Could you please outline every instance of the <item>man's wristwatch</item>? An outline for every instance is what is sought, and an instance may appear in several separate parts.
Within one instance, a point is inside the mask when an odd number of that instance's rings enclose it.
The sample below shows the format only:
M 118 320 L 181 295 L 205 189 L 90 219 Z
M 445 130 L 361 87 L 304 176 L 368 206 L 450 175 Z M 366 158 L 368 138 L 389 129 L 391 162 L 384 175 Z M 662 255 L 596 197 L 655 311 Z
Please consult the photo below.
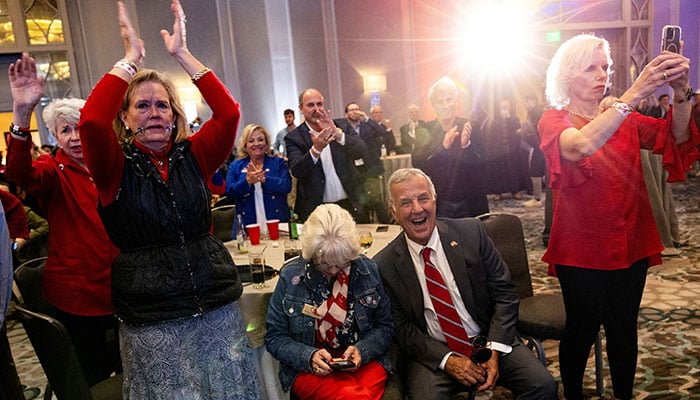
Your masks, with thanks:
M 19 137 L 25 138 L 30 136 L 30 128 L 22 128 L 11 123 L 9 128 L 12 135 Z

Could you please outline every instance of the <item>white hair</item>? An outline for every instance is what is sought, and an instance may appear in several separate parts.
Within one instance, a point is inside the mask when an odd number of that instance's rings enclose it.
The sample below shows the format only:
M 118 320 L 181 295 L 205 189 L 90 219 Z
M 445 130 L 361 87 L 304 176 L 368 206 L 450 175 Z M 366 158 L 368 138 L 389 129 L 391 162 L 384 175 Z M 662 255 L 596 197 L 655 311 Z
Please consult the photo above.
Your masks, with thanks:
M 80 119 L 80 109 L 85 105 L 85 100 L 76 98 L 62 98 L 51 101 L 44 109 L 42 115 L 45 123 L 52 136 L 57 137 L 56 126 L 56 122 L 58 118 L 62 118 L 70 125 L 76 126 Z
M 556 109 L 562 109 L 568 105 L 570 101 L 570 80 L 574 77 L 582 72 L 590 63 L 596 50 L 602 47 L 608 62 L 608 79 L 606 83 L 606 87 L 610 86 L 611 82 L 610 78 L 612 74 L 612 61 L 609 42 L 605 39 L 589 34 L 582 34 L 573 37 L 562 44 L 555 53 L 547 70 L 546 79 L 546 86 L 545 93 L 549 104 Z
M 309 216 L 304 224 L 304 231 L 301 237 L 302 257 L 307 260 L 313 260 L 319 264 L 324 263 L 337 266 L 359 257 L 361 249 L 355 222 L 349 212 L 337 205 L 332 203 L 319 205 Z

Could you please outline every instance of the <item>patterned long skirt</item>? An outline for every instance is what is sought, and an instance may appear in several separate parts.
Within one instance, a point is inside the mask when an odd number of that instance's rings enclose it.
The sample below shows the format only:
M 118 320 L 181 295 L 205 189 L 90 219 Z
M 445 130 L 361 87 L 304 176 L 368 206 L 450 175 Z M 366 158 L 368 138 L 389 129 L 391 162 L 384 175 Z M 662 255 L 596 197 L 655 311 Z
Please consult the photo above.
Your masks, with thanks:
M 120 329 L 121 354 L 124 372 L 124 399 L 145 400 L 176 400 L 243 400 L 263 398 L 254 352 L 249 347 L 238 303 L 234 302 L 200 316 L 145 326 L 131 326 L 122 322 Z

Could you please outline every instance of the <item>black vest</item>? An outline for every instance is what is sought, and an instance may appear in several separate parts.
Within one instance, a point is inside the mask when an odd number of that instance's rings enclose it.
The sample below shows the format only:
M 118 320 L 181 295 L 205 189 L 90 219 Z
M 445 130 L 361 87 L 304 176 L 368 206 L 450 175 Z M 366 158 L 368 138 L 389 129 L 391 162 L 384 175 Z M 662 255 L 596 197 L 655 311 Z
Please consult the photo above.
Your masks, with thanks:
M 122 180 L 116 199 L 106 207 L 100 207 L 99 212 L 103 223 L 112 241 L 121 250 L 112 267 L 112 297 L 114 312 L 123 321 L 134 324 L 145 324 L 197 315 L 237 300 L 243 291 L 233 260 L 225 246 L 211 234 L 210 194 L 194 156 L 189 150 L 190 142 L 186 140 L 172 146 L 168 161 L 168 182 L 164 181 L 149 158 L 133 145 L 127 143 L 123 148 L 126 158 Z

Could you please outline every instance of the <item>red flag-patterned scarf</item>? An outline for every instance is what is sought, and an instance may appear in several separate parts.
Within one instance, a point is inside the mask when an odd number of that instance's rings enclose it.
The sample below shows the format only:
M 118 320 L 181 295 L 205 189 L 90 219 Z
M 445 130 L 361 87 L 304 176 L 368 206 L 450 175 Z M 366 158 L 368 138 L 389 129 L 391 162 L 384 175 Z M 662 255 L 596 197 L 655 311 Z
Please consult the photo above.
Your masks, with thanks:
M 317 333 L 322 341 L 329 344 L 333 349 L 341 346 L 336 335 L 336 327 L 341 326 L 345 321 L 347 309 L 348 274 L 341 270 L 338 274 L 334 283 L 331 296 L 320 305 L 314 312 L 319 318 L 317 321 Z

